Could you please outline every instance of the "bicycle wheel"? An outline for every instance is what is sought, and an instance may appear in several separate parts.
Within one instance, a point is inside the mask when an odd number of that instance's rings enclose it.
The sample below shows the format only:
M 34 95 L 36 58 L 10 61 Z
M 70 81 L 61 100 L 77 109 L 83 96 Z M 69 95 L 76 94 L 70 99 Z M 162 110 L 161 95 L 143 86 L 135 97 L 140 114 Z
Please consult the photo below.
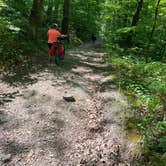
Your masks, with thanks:
M 58 54 L 57 50 L 55 53 L 55 64 L 58 65 L 59 65 L 60 60 Z

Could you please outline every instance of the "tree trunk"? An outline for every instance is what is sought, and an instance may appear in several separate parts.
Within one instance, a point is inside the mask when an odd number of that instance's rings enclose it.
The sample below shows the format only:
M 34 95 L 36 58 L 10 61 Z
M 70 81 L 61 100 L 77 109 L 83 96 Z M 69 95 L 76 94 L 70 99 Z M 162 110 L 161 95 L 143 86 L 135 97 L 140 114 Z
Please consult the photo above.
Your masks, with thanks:
M 43 0 L 33 0 L 33 3 L 31 11 L 29 18 L 29 21 L 31 30 L 31 34 L 33 38 L 36 38 L 37 36 L 38 29 L 40 25 L 41 21 L 43 5 Z
M 159 53 L 159 54 L 161 58 L 162 61 L 163 57 L 166 47 L 166 40 L 165 38 L 164 43 L 161 47 Z
M 153 26 L 149 37 L 149 41 L 147 47 L 147 52 L 149 52 L 151 42 L 152 42 L 153 35 L 156 27 L 158 13 L 160 2 L 162 0 L 158 0 L 157 5 L 155 11 L 155 16 Z M 147 53 L 145 57 L 146 63 L 148 63 L 149 58 L 148 53 Z
M 64 0 L 63 13 L 62 28 L 62 32 L 63 34 L 67 34 L 68 33 L 69 21 L 69 12 L 70 4 L 70 0 Z
M 141 11 L 143 4 L 143 0 L 138 0 L 136 10 L 135 8 L 135 12 L 132 19 L 131 27 L 132 27 L 136 26 L 139 20 L 140 11 Z M 133 30 L 132 30 L 128 33 L 126 41 L 127 42 L 127 46 L 130 47 L 132 46 L 132 40 Z
M 50 23 L 50 17 L 52 17 L 53 7 L 54 1 L 53 0 L 49 0 L 48 3 L 47 9 L 46 12 L 46 23 Z

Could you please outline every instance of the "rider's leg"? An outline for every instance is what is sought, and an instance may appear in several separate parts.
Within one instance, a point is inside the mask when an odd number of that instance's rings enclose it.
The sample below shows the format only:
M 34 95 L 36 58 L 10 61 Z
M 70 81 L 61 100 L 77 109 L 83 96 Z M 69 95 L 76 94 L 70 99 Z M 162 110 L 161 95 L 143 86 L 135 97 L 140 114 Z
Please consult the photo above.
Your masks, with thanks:
M 50 55 L 50 51 L 51 47 L 53 44 L 52 43 L 48 43 L 49 50 L 48 54 L 49 60 L 50 65 L 52 62 L 52 56 Z
M 58 46 L 56 46 L 55 49 L 54 60 L 55 64 L 57 64 L 58 66 L 59 62 L 58 50 Z

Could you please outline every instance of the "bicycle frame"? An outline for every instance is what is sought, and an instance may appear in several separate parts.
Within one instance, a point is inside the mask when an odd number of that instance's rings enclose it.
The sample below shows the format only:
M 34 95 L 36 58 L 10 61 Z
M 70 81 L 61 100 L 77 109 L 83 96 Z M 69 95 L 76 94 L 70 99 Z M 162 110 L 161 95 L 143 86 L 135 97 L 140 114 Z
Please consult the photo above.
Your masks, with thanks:
M 58 64 L 59 64 L 59 61 L 64 59 L 65 50 L 61 40 L 57 40 L 54 44 L 55 48 L 55 54 L 54 55 L 55 59 L 55 63 Z

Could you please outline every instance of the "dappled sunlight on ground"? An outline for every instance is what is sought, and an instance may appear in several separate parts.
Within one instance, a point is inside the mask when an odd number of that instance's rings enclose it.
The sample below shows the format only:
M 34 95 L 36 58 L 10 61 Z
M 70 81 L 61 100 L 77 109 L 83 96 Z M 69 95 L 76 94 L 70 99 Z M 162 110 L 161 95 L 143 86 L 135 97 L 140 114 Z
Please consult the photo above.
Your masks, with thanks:
M 65 59 L 59 66 L 55 65 L 49 65 L 47 57 L 37 57 L 30 61 L 31 65 L 21 66 L 25 69 L 12 72 L 4 73 L 0 82 L 0 105 L 2 106 L 0 110 L 0 125 L 0 153 L 12 155 L 9 161 L 9 165 L 30 165 L 35 166 L 39 165 L 44 166 L 61 165 L 59 166 L 74 165 L 93 165 L 94 163 L 99 166 L 104 162 L 108 165 L 127 164 L 129 159 L 122 153 L 129 150 L 126 146 L 126 139 L 124 142 L 125 133 L 122 129 L 123 121 L 120 114 L 126 110 L 128 105 L 124 96 L 119 93 L 116 86 L 113 82 L 117 78 L 109 73 L 109 65 L 104 63 L 106 54 L 100 52 L 96 52 L 88 47 L 81 46 L 80 48 L 67 52 Z M 74 96 L 75 102 L 66 102 L 63 98 L 66 94 Z M 0 160 L 0 165 L 5 166 L 4 162 Z

